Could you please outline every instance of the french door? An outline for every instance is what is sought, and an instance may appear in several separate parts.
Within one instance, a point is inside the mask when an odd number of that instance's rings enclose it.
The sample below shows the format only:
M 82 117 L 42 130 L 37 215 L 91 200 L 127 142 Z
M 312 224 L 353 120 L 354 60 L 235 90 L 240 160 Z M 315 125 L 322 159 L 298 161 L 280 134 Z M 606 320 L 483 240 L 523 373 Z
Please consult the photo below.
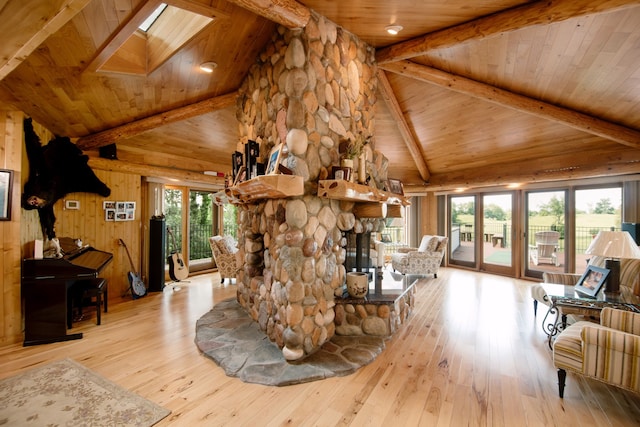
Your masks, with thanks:
M 513 224 L 514 196 L 511 192 L 503 193 L 482 194 L 466 196 L 449 196 L 449 234 L 450 238 L 449 253 L 449 263 L 499 274 L 513 275 L 515 271 L 514 255 L 515 251 L 513 241 L 514 237 Z

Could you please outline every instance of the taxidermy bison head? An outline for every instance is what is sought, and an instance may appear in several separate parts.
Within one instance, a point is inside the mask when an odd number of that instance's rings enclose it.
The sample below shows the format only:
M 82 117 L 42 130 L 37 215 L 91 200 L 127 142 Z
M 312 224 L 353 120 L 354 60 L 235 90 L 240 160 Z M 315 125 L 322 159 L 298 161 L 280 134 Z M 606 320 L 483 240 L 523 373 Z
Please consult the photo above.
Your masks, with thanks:
M 81 150 L 66 137 L 57 137 L 49 142 L 46 146 L 42 146 L 39 138 L 33 129 L 32 120 L 29 118 L 24 120 L 25 143 L 29 165 L 29 176 L 24 188 L 22 199 L 22 207 L 27 210 L 38 209 L 43 235 L 51 240 L 56 237 L 54 228 L 55 220 L 53 209 L 55 202 L 70 193 L 77 192 L 95 193 L 105 197 L 110 196 L 111 190 L 101 181 L 97 177 L 88 165 L 88 156 L 82 154 Z

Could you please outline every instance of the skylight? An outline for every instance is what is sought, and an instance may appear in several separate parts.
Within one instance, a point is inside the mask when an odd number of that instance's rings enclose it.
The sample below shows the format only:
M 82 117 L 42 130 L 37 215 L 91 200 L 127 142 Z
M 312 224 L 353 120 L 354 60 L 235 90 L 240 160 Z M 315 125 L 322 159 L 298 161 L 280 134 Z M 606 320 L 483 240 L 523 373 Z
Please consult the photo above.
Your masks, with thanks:
M 164 11 L 167 6 L 167 4 L 163 3 L 161 3 L 145 21 L 138 27 L 141 31 L 146 32 L 149 30 L 149 29 L 160 15 Z

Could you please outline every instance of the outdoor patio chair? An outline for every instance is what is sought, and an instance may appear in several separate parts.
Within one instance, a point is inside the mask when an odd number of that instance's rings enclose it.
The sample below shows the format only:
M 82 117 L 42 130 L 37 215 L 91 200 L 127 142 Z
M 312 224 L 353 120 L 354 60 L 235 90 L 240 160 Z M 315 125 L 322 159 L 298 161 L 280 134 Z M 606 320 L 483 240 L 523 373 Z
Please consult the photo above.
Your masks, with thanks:
M 530 256 L 534 264 L 537 265 L 541 262 L 547 262 L 559 266 L 557 254 L 560 233 L 556 231 L 543 231 L 535 233 L 535 245 L 531 245 L 529 249 Z

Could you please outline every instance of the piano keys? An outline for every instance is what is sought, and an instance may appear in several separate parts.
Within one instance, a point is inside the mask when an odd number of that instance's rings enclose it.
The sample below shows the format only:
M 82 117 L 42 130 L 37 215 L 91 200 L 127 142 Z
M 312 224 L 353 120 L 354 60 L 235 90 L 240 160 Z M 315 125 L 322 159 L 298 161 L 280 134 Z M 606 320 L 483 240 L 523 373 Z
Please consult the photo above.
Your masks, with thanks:
M 70 300 L 72 287 L 78 281 L 97 277 L 113 258 L 112 254 L 86 246 L 65 251 L 64 258 L 24 259 L 22 265 L 22 295 L 25 305 L 25 333 L 24 346 L 71 340 L 82 338 L 82 333 L 67 334 L 67 329 L 71 327 L 72 317 Z

